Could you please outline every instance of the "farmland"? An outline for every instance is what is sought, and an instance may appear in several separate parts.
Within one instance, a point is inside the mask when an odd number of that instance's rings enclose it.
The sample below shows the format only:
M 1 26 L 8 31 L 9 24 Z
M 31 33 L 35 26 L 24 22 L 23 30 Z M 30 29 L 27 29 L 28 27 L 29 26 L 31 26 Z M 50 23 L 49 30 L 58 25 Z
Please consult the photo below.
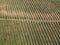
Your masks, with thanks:
M 5 18 L 3 17 L 8 18 L 10 17 L 10 19 L 12 15 L 12 18 L 28 18 L 26 17 L 31 15 L 33 16 L 34 13 L 36 13 L 38 17 L 39 19 L 40 17 L 38 16 L 43 14 L 44 16 L 46 14 L 51 15 L 49 14 L 56 15 L 60 15 L 60 1 L 58 0 L 41 0 L 43 1 L 39 0 L 24 0 L 26 1 L 22 0 L 16 0 L 18 1 L 14 0 L 0 0 L 0 17 Z M 42 14 L 39 14 L 40 13 Z M 5 15 L 6 15 L 6 16 L 5 17 Z M 26 16 L 26 15 L 27 15 L 28 16 Z M 30 18 L 31 17 L 29 17 L 29 18 Z
M 9 21 L 6 20 L 2 21 L 1 19 L 0 22 L 0 45 L 47 45 L 45 44 L 50 45 L 59 45 L 60 41 L 60 34 L 59 36 L 60 32 L 60 22 L 34 22 L 30 21 L 32 22 L 24 21 L 11 21 L 7 20 Z
M 0 0 L 0 45 L 60 45 L 60 0 Z

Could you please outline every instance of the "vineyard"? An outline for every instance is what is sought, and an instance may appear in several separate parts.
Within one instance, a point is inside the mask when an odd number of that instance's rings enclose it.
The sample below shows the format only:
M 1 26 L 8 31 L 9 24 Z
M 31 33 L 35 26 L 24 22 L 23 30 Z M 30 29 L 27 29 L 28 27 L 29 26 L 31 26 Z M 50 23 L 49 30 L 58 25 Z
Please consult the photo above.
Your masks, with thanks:
M 0 0 L 0 45 L 60 45 L 60 0 Z

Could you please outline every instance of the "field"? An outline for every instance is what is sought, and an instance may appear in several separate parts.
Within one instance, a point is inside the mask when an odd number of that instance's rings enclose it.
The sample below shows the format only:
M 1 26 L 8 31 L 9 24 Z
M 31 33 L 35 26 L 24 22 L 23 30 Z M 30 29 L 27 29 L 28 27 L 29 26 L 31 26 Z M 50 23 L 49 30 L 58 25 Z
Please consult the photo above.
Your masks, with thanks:
M 0 45 L 60 45 L 60 0 L 0 0 Z
M 0 20 L 0 45 L 59 45 L 60 41 L 60 34 L 59 36 L 60 32 L 60 22 L 34 22 L 30 21 L 32 22 L 24 21 L 11 21 L 7 20 L 9 21 L 5 20 L 5 21 Z

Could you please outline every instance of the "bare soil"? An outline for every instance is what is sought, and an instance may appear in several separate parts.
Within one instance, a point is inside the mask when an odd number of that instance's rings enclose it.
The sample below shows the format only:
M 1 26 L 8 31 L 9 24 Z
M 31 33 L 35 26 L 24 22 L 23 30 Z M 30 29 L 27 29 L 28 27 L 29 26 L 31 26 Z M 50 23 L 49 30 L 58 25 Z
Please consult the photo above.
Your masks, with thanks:
M 60 14 L 53 13 L 53 14 L 40 13 L 34 13 L 30 12 L 30 13 L 19 11 L 15 12 L 17 11 L 11 11 L 1 10 L 0 13 L 0 15 L 13 17 L 20 16 L 21 17 L 25 17 L 36 18 L 49 19 L 60 19 L 60 15 L 59 17 Z

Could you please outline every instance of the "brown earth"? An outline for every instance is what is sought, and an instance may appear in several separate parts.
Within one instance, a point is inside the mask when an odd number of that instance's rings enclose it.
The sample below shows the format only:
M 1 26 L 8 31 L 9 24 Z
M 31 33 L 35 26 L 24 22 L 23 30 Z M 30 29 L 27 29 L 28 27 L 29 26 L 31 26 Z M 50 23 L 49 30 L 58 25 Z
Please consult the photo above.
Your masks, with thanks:
M 8 11 L 3 8 L 5 8 L 9 6 L 6 4 L 0 4 L 0 14 L 1 16 L 5 16 L 16 17 L 16 16 L 25 17 L 36 19 L 36 18 L 45 19 L 60 19 L 60 14 L 55 13 L 51 14 L 53 13 L 50 14 L 46 13 L 48 14 L 44 13 L 33 13 L 31 12 L 27 13 L 29 12 L 17 11 L 18 12 L 14 11 Z
M 44 13 L 35 13 L 29 12 L 29 13 L 21 11 L 17 11 L 16 13 L 16 11 L 12 11 L 0 10 L 0 15 L 13 17 L 19 16 L 22 17 L 26 17 L 35 18 L 36 20 L 36 18 L 49 19 L 60 19 L 60 14 L 55 13 L 51 14 L 46 13 L 48 14 Z

